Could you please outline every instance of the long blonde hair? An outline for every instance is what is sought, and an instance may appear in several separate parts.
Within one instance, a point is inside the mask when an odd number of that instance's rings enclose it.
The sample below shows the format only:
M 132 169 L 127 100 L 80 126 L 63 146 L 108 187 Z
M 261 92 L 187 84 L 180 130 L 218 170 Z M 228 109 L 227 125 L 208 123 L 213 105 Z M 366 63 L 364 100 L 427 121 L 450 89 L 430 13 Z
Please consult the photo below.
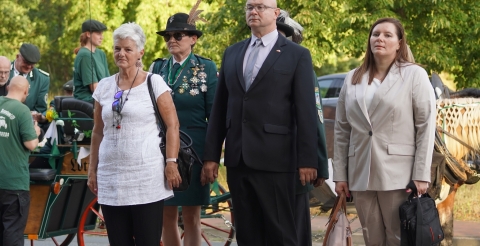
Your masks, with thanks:
M 390 66 L 397 61 L 398 65 L 409 62 L 407 41 L 404 28 L 400 21 L 394 18 L 381 18 L 376 21 L 372 26 L 370 30 L 367 42 L 367 49 L 364 60 L 360 67 L 355 70 L 352 79 L 352 85 L 360 84 L 362 79 L 363 74 L 364 74 L 368 71 L 369 75 L 368 80 L 368 85 L 373 81 L 375 70 L 375 62 L 373 53 L 370 44 L 370 38 L 372 34 L 374 28 L 379 24 L 387 22 L 392 23 L 395 27 L 397 36 L 400 41 L 400 47 L 396 55 L 394 62 Z

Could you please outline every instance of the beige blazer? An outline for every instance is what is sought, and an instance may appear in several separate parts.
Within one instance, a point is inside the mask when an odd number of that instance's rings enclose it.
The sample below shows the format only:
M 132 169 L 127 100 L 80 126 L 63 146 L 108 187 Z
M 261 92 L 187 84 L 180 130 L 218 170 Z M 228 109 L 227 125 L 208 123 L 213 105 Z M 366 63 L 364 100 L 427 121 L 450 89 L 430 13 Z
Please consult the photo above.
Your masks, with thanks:
M 404 189 L 410 180 L 430 181 L 430 170 L 435 134 L 435 119 L 436 115 L 435 102 L 435 96 L 426 71 L 418 65 L 409 64 L 405 66 L 398 66 L 394 64 L 384 80 L 375 93 L 369 109 L 366 108 L 365 99 L 365 92 L 368 86 L 368 73 L 364 75 L 360 84 L 352 85 L 351 81 L 354 70 L 350 71 L 347 76 L 340 94 L 336 110 L 334 162 L 333 167 L 333 181 L 348 181 L 349 189 L 353 191 L 378 190 L 379 191 Z

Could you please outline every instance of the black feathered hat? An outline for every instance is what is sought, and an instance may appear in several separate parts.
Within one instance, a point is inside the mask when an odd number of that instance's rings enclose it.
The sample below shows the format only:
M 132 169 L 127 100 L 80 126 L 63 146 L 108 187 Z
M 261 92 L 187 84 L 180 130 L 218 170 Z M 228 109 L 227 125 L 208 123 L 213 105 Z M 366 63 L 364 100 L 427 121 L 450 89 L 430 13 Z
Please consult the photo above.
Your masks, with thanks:
M 201 0 L 197 0 L 196 4 L 192 8 L 189 14 L 183 13 L 177 13 L 172 16 L 170 16 L 167 22 L 166 29 L 161 31 L 155 32 L 160 35 L 164 36 L 166 32 L 171 32 L 178 31 L 190 33 L 197 35 L 198 38 L 202 36 L 202 32 L 196 29 L 196 25 L 195 23 L 198 19 L 204 22 L 208 22 L 205 19 L 200 17 L 199 14 L 204 10 L 197 10 Z

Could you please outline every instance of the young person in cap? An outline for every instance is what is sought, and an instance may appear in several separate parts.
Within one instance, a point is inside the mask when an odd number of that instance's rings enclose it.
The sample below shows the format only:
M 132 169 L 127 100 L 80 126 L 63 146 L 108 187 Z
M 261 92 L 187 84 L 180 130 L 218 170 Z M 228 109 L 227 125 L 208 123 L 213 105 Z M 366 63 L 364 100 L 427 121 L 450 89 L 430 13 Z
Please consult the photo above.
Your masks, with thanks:
M 296 186 L 295 213 L 295 221 L 297 236 L 297 245 L 306 246 L 312 246 L 311 225 L 309 199 L 309 192 L 316 186 L 322 185 L 325 179 L 328 179 L 328 162 L 325 131 L 323 123 L 323 110 L 321 102 L 321 98 L 315 73 L 313 71 L 314 75 L 313 83 L 315 87 L 316 105 L 318 113 L 317 122 L 318 148 L 317 149 L 318 160 L 317 179 L 314 185 L 311 184 L 302 185 L 299 178 L 297 179 Z M 303 37 L 303 27 L 298 23 L 289 17 L 288 11 L 280 10 L 280 14 L 277 18 L 277 29 L 279 33 L 285 36 L 289 39 L 298 44 L 302 43 Z
M 222 152 L 222 147 L 225 141 L 225 165 L 227 169 L 227 180 L 234 208 L 236 237 L 239 246 L 273 245 L 294 246 L 298 245 L 294 218 L 295 188 L 295 179 L 300 179 L 302 185 L 317 180 L 318 157 L 316 152 L 318 140 L 316 126 L 318 115 L 315 105 L 313 68 L 310 52 L 305 48 L 288 40 L 277 32 L 276 21 L 280 11 L 275 0 L 247 0 L 245 6 L 245 19 L 252 32 L 251 37 L 232 45 L 225 50 L 220 71 L 216 94 L 208 126 L 202 175 L 202 182 L 213 182 L 218 174 L 218 166 Z
M 0 56 L 0 96 L 5 96 L 7 93 L 7 82 L 9 81 L 10 69 L 10 61 L 7 57 L 3 56 Z
M 162 76 L 172 90 L 172 94 L 180 124 L 180 130 L 184 131 L 192 138 L 195 151 L 202 158 L 203 154 L 206 131 L 209 117 L 214 98 L 217 80 L 217 68 L 215 63 L 209 59 L 200 56 L 193 53 L 193 48 L 198 39 L 202 36 L 202 32 L 196 29 L 195 23 L 197 19 L 193 18 L 199 10 L 194 7 L 189 14 L 181 13 L 175 14 L 168 19 L 166 29 L 156 33 L 164 37 L 165 42 L 171 56 L 167 58 L 156 59 L 149 70 Z M 201 245 L 201 228 L 200 217 L 201 205 L 209 205 L 210 186 L 200 184 L 201 163 L 195 163 L 193 167 L 192 178 L 189 188 L 185 191 L 174 193 L 174 198 L 165 201 L 164 214 L 164 231 L 162 240 L 165 246 L 180 245 L 180 236 L 178 230 L 178 215 L 177 206 L 182 206 L 182 213 L 185 232 L 184 245 L 194 246 Z M 201 2 L 197 1 L 196 7 Z M 202 18 L 197 18 L 204 21 Z
M 32 121 L 29 108 L 21 103 L 27 99 L 29 83 L 26 78 L 19 76 L 15 76 L 11 81 L 7 96 L 0 98 L 0 191 L 0 222 L 2 226 L 0 228 L 0 245 L 24 245 L 23 233 L 26 226 L 28 216 L 30 200 L 29 189 L 29 178 L 28 159 L 30 151 L 36 148 L 38 141 L 37 137 L 41 133 L 37 123 Z
M 110 76 L 108 68 L 107 59 L 105 53 L 96 47 L 101 46 L 103 39 L 103 32 L 108 28 L 102 23 L 95 20 L 88 20 L 82 23 L 82 33 L 80 36 L 80 46 L 74 50 L 76 57 L 74 61 L 74 73 L 73 77 L 74 85 L 74 96 L 75 98 L 93 103 L 92 94 L 96 87 L 99 81 L 103 78 Z
M 35 64 L 38 63 L 41 57 L 39 49 L 35 45 L 28 43 L 21 44 L 21 46 L 15 60 L 11 64 L 9 80 L 10 79 L 15 76 L 20 75 L 26 78 L 30 85 L 27 98 L 24 102 L 29 108 L 36 121 L 41 124 L 46 122 L 45 115 L 47 108 L 47 100 L 50 81 L 49 74 L 43 70 L 35 68 Z

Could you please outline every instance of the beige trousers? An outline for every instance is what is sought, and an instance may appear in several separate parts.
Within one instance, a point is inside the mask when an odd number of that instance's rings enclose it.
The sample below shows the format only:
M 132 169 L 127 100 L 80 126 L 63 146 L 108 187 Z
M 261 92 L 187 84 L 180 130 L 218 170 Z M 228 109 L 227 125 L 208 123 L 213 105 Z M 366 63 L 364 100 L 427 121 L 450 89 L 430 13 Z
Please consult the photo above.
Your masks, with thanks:
M 407 198 L 409 193 L 404 189 L 400 190 L 384 191 L 352 191 L 354 202 L 360 222 L 362 226 L 364 239 L 367 246 L 400 246 L 401 233 L 400 230 L 399 207 Z

